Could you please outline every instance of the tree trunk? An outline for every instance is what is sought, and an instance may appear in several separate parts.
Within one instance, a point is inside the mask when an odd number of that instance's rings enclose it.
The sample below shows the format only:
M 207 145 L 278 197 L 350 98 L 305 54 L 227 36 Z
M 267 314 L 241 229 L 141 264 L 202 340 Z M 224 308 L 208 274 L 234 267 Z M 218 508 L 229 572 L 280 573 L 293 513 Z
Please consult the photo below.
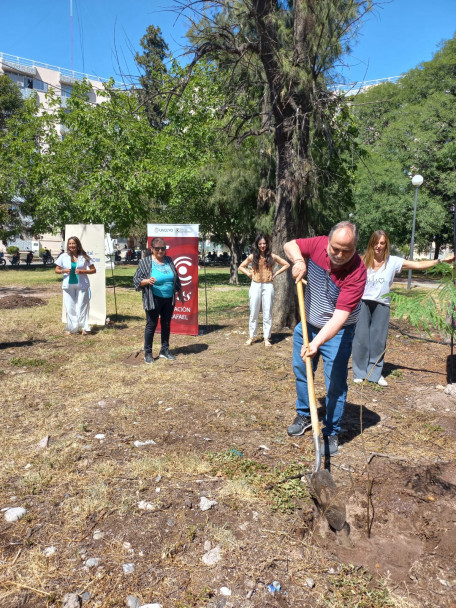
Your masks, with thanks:
M 277 187 L 276 204 L 274 217 L 273 242 L 273 252 L 286 259 L 283 249 L 284 243 L 297 238 L 307 236 L 307 231 L 297 235 L 297 223 L 293 213 L 293 202 L 295 197 L 292 174 L 293 159 L 296 162 L 291 142 L 279 141 L 277 145 Z M 273 315 L 273 329 L 277 331 L 285 327 L 293 328 L 299 320 L 296 287 L 290 271 L 280 274 L 274 286 L 275 291 Z M 300 221 L 301 229 L 304 222 Z
M 440 248 L 442 244 L 441 240 L 437 237 L 435 237 L 435 243 L 434 260 L 438 259 L 440 250 Z M 432 248 L 432 244 L 431 242 L 431 246 Z
M 241 258 L 243 246 L 243 239 L 239 242 L 231 232 L 226 236 L 228 236 L 227 246 L 229 247 L 230 253 L 230 273 L 229 284 L 239 285 L 238 271 L 238 267 L 241 262 Z

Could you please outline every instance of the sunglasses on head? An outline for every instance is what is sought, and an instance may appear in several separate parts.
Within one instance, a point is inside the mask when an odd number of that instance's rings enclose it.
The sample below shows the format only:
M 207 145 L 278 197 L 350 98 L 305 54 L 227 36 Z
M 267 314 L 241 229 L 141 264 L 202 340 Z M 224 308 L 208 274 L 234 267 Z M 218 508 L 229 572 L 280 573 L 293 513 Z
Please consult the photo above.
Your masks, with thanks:
M 160 251 L 166 251 L 166 247 L 164 246 L 162 247 L 154 247 L 155 250 Z

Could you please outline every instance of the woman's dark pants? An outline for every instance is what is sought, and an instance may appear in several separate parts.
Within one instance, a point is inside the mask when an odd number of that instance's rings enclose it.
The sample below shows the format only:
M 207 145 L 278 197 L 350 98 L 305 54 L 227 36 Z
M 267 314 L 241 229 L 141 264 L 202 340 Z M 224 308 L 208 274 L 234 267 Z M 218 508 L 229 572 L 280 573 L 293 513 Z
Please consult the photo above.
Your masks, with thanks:
M 144 349 L 145 353 L 152 353 L 152 345 L 155 331 L 160 317 L 161 329 L 161 351 L 169 348 L 170 325 L 174 309 L 172 298 L 161 298 L 154 295 L 155 309 L 151 310 L 146 310 L 146 323 Z

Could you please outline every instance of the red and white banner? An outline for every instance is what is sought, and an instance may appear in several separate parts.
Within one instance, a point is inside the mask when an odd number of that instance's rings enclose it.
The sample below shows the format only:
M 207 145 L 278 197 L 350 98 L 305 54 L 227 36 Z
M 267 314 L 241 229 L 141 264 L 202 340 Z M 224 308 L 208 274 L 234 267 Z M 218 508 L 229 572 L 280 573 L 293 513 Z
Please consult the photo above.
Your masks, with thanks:
M 184 304 L 177 299 L 171 323 L 171 334 L 198 335 L 198 264 L 199 224 L 147 224 L 148 245 L 150 248 L 152 239 L 156 237 L 163 238 L 167 247 L 166 255 L 172 258 L 181 282 L 184 299 Z

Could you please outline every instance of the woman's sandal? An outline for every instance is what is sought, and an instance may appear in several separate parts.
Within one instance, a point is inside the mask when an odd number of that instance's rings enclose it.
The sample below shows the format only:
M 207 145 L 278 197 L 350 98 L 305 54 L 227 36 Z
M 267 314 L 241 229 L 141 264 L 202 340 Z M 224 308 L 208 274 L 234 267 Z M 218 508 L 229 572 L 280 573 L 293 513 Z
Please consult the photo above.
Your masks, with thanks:
M 245 343 L 245 345 L 249 346 L 253 344 L 254 340 L 254 338 L 249 338 Z
M 264 341 L 265 347 L 271 347 L 272 345 L 272 344 L 269 339 L 265 339 Z

